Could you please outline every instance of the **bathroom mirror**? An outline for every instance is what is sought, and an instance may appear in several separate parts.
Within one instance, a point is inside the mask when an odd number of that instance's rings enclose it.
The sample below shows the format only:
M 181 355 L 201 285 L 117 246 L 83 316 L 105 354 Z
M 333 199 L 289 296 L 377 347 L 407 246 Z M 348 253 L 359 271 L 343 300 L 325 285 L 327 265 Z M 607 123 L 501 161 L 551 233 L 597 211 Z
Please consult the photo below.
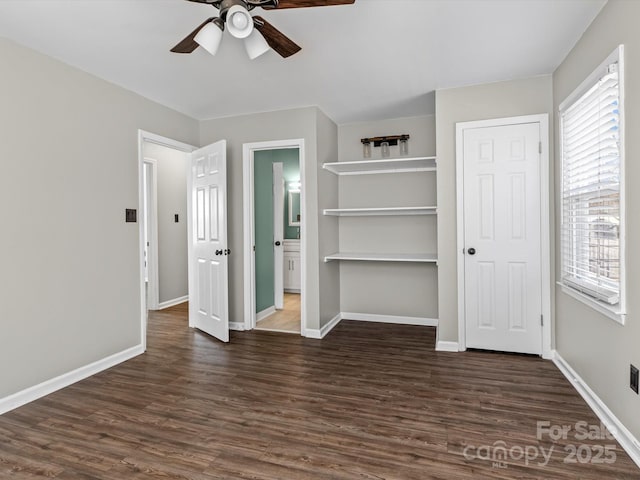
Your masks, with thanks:
M 288 190 L 288 207 L 289 219 L 288 224 L 292 227 L 299 227 L 300 225 L 301 212 L 300 211 L 300 190 Z

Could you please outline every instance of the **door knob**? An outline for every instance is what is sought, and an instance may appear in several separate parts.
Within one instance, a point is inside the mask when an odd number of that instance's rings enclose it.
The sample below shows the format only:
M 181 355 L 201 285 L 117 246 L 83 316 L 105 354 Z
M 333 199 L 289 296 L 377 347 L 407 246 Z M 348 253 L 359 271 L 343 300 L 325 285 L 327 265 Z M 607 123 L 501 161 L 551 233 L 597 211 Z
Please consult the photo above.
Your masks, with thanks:
M 215 252 L 215 256 L 216 255 L 218 256 L 223 254 L 223 250 L 216 250 Z
M 275 244 L 275 246 L 280 246 L 281 244 L 281 242 L 280 241 L 276 241 Z
M 476 249 L 474 248 L 469 248 L 467 251 L 469 255 L 475 255 L 476 251 Z

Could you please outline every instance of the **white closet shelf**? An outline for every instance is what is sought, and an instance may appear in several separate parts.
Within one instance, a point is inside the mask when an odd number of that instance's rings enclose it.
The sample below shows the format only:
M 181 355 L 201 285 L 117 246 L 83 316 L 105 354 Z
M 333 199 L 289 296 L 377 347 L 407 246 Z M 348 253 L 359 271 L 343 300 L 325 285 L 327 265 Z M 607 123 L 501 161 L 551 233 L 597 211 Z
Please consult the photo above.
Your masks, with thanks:
M 437 214 L 437 207 L 433 206 L 422 206 L 420 207 L 396 207 L 364 208 L 352 208 L 326 209 L 322 212 L 327 216 L 376 216 L 399 215 L 433 215 Z
M 378 174 L 385 173 L 422 172 L 436 171 L 436 157 L 415 157 L 413 158 L 399 158 L 375 160 L 340 162 L 327 163 L 323 164 L 323 168 L 338 175 Z
M 328 262 L 336 260 L 349 261 L 363 261 L 386 262 L 401 262 L 424 263 L 437 263 L 437 254 L 389 254 L 367 253 L 340 253 L 336 253 L 325 257 L 324 261 Z

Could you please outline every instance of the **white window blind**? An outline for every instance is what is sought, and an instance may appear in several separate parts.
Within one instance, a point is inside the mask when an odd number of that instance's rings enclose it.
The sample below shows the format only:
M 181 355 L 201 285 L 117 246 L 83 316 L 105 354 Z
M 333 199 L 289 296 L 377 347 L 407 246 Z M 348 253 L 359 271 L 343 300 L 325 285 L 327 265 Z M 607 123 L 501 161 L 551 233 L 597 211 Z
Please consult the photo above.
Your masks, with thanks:
M 562 195 L 562 275 L 561 283 L 607 305 L 619 305 L 621 301 L 622 279 L 622 254 L 621 177 L 621 119 L 619 62 L 607 64 L 592 85 L 587 87 L 587 91 L 561 111 Z

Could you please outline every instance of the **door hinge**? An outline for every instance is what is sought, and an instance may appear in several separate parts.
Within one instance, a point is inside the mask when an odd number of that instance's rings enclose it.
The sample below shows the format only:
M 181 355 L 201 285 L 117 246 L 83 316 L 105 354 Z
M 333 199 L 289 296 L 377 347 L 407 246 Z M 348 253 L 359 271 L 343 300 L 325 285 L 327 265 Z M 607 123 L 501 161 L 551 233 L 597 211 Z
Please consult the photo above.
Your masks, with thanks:
M 541 313 L 540 320 L 541 327 L 542 326 L 544 326 L 544 317 Z
M 539 154 L 542 154 L 542 142 L 539 142 Z

